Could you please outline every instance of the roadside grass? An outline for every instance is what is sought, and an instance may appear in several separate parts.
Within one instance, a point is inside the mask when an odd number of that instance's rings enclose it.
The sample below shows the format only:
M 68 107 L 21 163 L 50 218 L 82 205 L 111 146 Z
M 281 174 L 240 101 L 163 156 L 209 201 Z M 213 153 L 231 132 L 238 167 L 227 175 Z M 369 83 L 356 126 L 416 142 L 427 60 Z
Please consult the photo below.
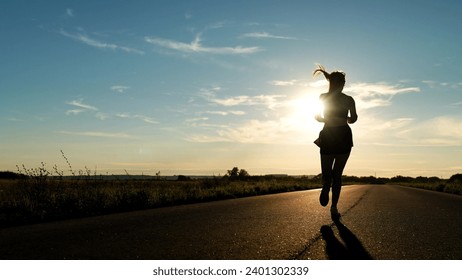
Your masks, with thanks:
M 191 179 L 183 181 L 179 181 L 152 179 L 109 179 L 95 175 L 76 176 L 71 178 L 61 177 L 51 177 L 47 172 L 43 172 L 12 180 L 0 180 L 0 227 L 4 227 L 57 220 L 92 216 L 176 205 L 202 202 L 291 191 L 311 189 L 320 187 L 319 181 L 315 182 L 307 178 L 274 178 L 262 176 L 255 176 L 237 179 L 226 177 L 218 177 L 203 179 Z
M 435 182 L 431 183 L 411 182 L 403 182 L 398 184 L 409 187 L 422 189 L 441 192 L 459 195 L 462 195 L 462 182 Z

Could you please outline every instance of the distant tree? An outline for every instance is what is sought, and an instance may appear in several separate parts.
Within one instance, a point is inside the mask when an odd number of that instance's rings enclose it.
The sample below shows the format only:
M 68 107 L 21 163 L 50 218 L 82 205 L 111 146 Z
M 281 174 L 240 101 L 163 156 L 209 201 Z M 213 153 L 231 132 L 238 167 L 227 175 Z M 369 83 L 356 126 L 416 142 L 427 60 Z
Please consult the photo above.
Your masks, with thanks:
M 239 170 L 238 176 L 241 177 L 246 177 L 250 176 L 248 172 L 244 169 L 240 169 L 242 170 Z
M 227 170 L 227 175 L 226 173 L 225 177 L 235 178 L 239 178 L 246 177 L 250 176 L 248 172 L 244 169 L 239 169 L 238 167 L 234 167 L 230 170 Z
M 455 182 L 457 181 L 462 182 L 462 174 L 455 174 L 451 176 L 448 181 L 451 182 Z
M 15 179 L 26 178 L 27 176 L 23 174 L 19 174 L 14 172 L 8 171 L 0 171 L 0 179 Z
M 318 181 L 322 180 L 322 173 L 319 173 L 319 174 L 313 177 L 312 180 L 314 181 Z
M 182 175 L 178 175 L 177 180 L 178 181 L 188 181 L 192 179 L 188 176 Z
M 433 176 L 429 178 L 428 177 L 429 181 L 434 182 L 438 182 L 442 180 L 443 179 L 438 178 L 440 177 Z
M 390 180 L 390 182 L 400 182 L 402 183 L 407 182 L 411 182 L 415 179 L 411 177 L 407 177 L 399 175 L 398 176 L 392 177 Z
M 233 177 L 233 178 L 238 176 L 239 174 L 239 168 L 237 167 L 233 167 L 232 169 L 227 171 L 227 176 L 232 177 Z

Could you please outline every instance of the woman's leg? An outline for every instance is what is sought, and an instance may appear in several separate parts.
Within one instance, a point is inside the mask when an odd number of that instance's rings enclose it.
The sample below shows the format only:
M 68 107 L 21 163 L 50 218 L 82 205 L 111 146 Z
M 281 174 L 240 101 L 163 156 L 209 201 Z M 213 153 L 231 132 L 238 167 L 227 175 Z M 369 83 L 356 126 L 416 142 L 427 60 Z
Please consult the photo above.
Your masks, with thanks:
M 332 202 L 331 206 L 335 208 L 336 208 L 339 200 L 341 190 L 342 182 L 342 177 L 345 166 L 349 157 L 350 153 L 346 154 L 335 155 L 335 162 L 333 163 L 332 178 L 333 176 L 332 193 Z
M 320 196 L 320 203 L 322 206 L 326 206 L 328 204 L 329 200 L 329 193 L 331 188 L 333 177 L 333 171 L 334 155 L 329 155 L 321 154 L 321 158 L 322 180 L 322 186 L 323 184 L 322 190 Z

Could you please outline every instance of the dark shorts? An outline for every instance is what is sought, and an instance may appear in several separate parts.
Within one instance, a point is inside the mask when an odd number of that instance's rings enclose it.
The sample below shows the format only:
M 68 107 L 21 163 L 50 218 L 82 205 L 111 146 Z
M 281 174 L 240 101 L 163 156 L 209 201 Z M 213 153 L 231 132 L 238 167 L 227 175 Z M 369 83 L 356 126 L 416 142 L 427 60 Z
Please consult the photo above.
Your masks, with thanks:
M 343 126 L 333 127 L 324 127 L 322 131 L 321 131 L 319 135 L 319 139 L 320 153 L 328 155 L 337 154 L 345 154 L 350 153 L 353 146 L 353 138 L 351 128 L 347 125 Z

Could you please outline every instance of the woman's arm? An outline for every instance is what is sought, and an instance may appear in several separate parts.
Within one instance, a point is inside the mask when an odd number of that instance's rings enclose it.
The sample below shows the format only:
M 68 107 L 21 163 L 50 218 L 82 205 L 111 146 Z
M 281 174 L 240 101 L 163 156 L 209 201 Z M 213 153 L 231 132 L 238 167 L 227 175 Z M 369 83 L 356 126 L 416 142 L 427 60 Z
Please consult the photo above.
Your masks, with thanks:
M 358 117 L 356 110 L 354 98 L 350 97 L 351 98 L 349 106 L 350 115 L 347 119 L 347 122 L 351 124 L 355 123 L 357 121 Z
M 321 115 L 325 112 L 321 112 L 322 109 L 320 108 L 324 108 L 324 104 L 323 106 L 324 100 L 324 95 L 326 94 L 321 94 L 319 97 L 319 106 L 318 106 L 320 110 L 319 111 L 315 116 L 315 119 L 319 122 L 325 122 L 325 120 L 323 116 Z

